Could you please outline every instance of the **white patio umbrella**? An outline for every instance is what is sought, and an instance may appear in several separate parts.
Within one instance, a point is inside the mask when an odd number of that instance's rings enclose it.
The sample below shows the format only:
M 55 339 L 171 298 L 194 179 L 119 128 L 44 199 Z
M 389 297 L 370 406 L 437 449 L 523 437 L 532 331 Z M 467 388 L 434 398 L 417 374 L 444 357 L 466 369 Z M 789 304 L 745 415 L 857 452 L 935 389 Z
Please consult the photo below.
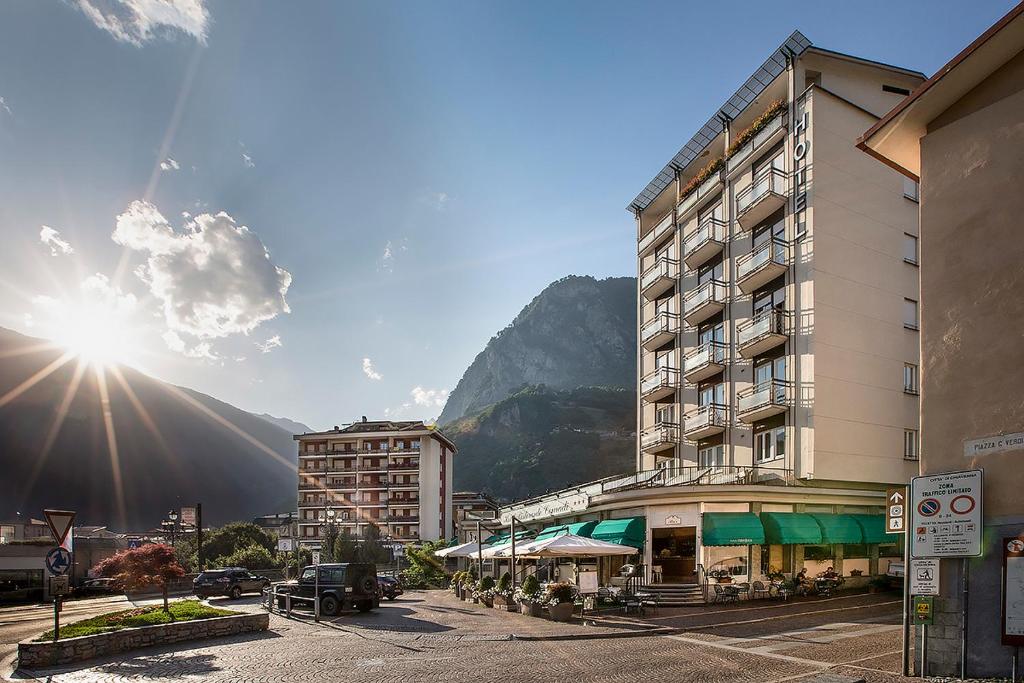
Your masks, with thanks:
M 636 548 L 571 534 L 566 534 L 528 543 L 517 548 L 517 557 L 533 558 L 554 557 L 594 557 L 618 555 L 631 555 L 640 552 Z
M 483 550 L 482 555 L 483 559 L 506 558 L 511 557 L 512 541 L 487 547 Z M 518 555 L 523 547 L 532 541 L 528 539 L 521 539 L 516 541 L 516 554 Z
M 440 557 L 476 557 L 481 549 L 480 543 L 474 542 L 469 542 L 464 544 L 454 546 L 435 551 L 434 555 Z M 489 546 L 484 545 L 481 547 L 486 550 Z

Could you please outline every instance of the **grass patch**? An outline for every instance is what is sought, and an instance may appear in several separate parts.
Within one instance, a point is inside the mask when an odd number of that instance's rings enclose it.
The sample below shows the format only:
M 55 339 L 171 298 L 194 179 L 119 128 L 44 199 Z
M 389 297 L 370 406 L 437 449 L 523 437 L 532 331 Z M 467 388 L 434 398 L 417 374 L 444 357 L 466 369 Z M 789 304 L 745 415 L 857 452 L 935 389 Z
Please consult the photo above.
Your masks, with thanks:
M 173 601 L 169 606 L 170 614 L 164 611 L 162 605 L 156 605 L 114 612 L 60 626 L 60 639 L 112 632 L 127 628 L 205 619 L 236 614 L 239 612 L 209 607 L 196 600 Z M 52 628 L 34 640 L 36 642 L 53 641 L 53 632 Z

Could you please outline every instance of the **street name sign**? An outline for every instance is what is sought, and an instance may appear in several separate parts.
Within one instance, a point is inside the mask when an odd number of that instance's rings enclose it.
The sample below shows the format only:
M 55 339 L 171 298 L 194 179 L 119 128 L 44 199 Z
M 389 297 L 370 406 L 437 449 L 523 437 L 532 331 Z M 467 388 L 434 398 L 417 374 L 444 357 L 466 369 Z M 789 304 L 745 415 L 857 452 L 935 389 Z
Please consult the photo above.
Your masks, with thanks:
M 908 502 L 911 516 L 910 525 L 911 555 L 915 558 L 976 557 L 982 555 L 982 498 L 983 472 L 979 470 L 963 471 L 915 477 L 911 482 L 911 494 Z
M 934 596 L 939 596 L 939 560 L 934 558 L 916 559 L 911 561 L 910 590 L 911 595 Z
M 906 527 L 906 487 L 899 487 L 897 488 L 888 488 L 886 494 L 886 533 L 896 534 L 905 533 Z
M 76 513 L 72 511 L 49 509 L 44 510 L 44 517 L 50 530 L 55 542 L 59 546 L 63 546 L 72 527 Z

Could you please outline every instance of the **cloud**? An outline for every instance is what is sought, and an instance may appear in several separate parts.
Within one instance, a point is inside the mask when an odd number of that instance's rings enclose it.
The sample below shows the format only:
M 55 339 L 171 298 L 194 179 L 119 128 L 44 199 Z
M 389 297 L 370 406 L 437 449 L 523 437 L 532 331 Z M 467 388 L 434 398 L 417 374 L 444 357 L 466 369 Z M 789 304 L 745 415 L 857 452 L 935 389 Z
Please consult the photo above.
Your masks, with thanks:
M 268 353 L 275 348 L 283 346 L 280 335 L 274 335 L 262 343 L 256 342 L 255 346 L 264 354 Z
M 425 389 L 420 386 L 416 386 L 411 390 L 410 394 L 413 398 L 414 403 L 417 405 L 431 407 L 441 407 L 445 404 L 448 394 L 448 390 L 444 389 L 437 390 L 433 389 Z
M 371 359 L 367 357 L 362 359 L 362 371 L 369 379 L 377 381 L 384 379 L 382 375 L 374 369 Z
M 443 210 L 450 199 L 449 195 L 445 192 L 434 193 L 433 198 L 435 207 L 438 211 Z
M 256 165 L 252 158 L 249 154 L 242 152 L 242 158 L 243 162 L 246 168 L 255 168 Z
M 405 252 L 407 249 L 408 240 L 403 238 L 396 243 L 390 240 L 386 244 L 380 261 L 379 270 L 385 272 L 393 272 L 394 268 L 394 258 L 398 252 Z
M 209 22 L 209 13 L 204 5 L 204 0 L 74 0 L 77 7 L 99 28 L 108 32 L 117 40 L 139 46 L 150 39 L 160 36 L 168 37 L 177 31 L 191 36 L 201 43 L 205 43 Z
M 63 297 L 59 299 L 44 295 L 35 296 L 32 300 L 34 305 L 50 315 L 50 319 L 58 323 L 67 324 L 67 320 L 73 320 L 89 314 L 93 311 L 102 312 L 104 316 L 112 320 L 124 320 L 135 311 L 138 301 L 132 293 L 123 292 L 119 287 L 112 285 L 105 275 L 98 273 L 85 278 L 79 285 L 82 297 L 78 300 L 73 300 Z
M 161 304 L 168 329 L 178 334 L 187 334 L 201 340 L 219 338 L 239 333 L 248 334 L 262 323 L 290 311 L 285 297 L 291 282 L 291 275 L 271 261 L 269 252 L 257 235 L 244 226 L 239 226 L 228 213 L 200 214 L 187 223 L 183 233 L 176 232 L 154 205 L 144 201 L 135 201 L 117 219 L 112 239 L 127 248 L 147 254 L 146 262 L 134 271 L 148 286 L 151 293 Z
M 160 165 L 161 170 L 165 171 L 176 170 L 180 170 L 180 164 L 174 159 L 169 157 L 161 162 Z
M 39 233 L 40 241 L 50 249 L 51 255 L 55 256 L 62 255 L 69 255 L 75 252 L 68 242 L 61 238 L 59 231 L 46 225 L 42 225 Z
M 171 330 L 168 330 L 163 333 L 162 337 L 169 349 L 173 351 L 181 354 L 189 358 L 204 359 L 213 361 L 220 360 L 221 356 L 213 352 L 211 345 L 207 342 L 201 342 L 190 347 L 185 342 L 177 333 Z
M 0 97 L 0 109 L 6 112 L 7 115 L 13 116 L 13 112 L 3 97 Z

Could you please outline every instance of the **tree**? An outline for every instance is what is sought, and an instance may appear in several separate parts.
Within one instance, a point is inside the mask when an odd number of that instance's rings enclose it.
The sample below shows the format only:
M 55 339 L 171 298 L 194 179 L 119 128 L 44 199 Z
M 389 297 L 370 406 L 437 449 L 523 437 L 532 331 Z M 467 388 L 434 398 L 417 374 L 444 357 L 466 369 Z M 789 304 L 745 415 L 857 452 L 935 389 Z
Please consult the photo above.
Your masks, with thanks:
M 255 544 L 262 546 L 272 553 L 276 552 L 276 536 L 249 522 L 233 522 L 213 531 L 204 539 L 203 550 L 204 557 L 211 558 L 229 556 L 237 551 Z
M 393 555 L 391 550 L 383 545 L 380 539 L 380 529 L 376 524 L 370 523 L 364 527 L 361 540 L 356 552 L 356 561 L 380 564 L 387 564 L 393 561 Z
M 329 522 L 325 526 L 320 550 L 322 563 L 328 563 L 340 561 L 335 554 L 335 543 L 339 534 L 337 525 Z
M 155 585 L 160 587 L 162 592 L 164 611 L 169 613 L 168 590 L 171 582 L 184 576 L 185 572 L 176 559 L 174 549 L 164 544 L 147 544 L 138 548 L 125 550 L 103 560 L 92 569 L 95 575 L 106 578 L 112 578 L 117 586 L 123 590 L 137 590 Z
M 443 587 L 448 585 L 450 579 L 441 561 L 433 555 L 434 551 L 447 546 L 447 541 L 443 540 L 423 543 L 422 547 L 418 548 L 410 544 L 405 547 L 405 555 L 407 566 L 402 573 L 403 584 L 411 588 Z
M 217 558 L 214 562 L 215 566 L 228 567 L 243 567 L 250 570 L 263 569 L 277 569 L 283 567 L 283 557 L 277 557 L 262 546 L 254 544 L 246 548 L 239 549 L 230 555 Z
M 351 562 L 355 561 L 357 550 L 357 541 L 352 535 L 348 528 L 343 528 L 334 543 L 333 555 L 336 562 Z

